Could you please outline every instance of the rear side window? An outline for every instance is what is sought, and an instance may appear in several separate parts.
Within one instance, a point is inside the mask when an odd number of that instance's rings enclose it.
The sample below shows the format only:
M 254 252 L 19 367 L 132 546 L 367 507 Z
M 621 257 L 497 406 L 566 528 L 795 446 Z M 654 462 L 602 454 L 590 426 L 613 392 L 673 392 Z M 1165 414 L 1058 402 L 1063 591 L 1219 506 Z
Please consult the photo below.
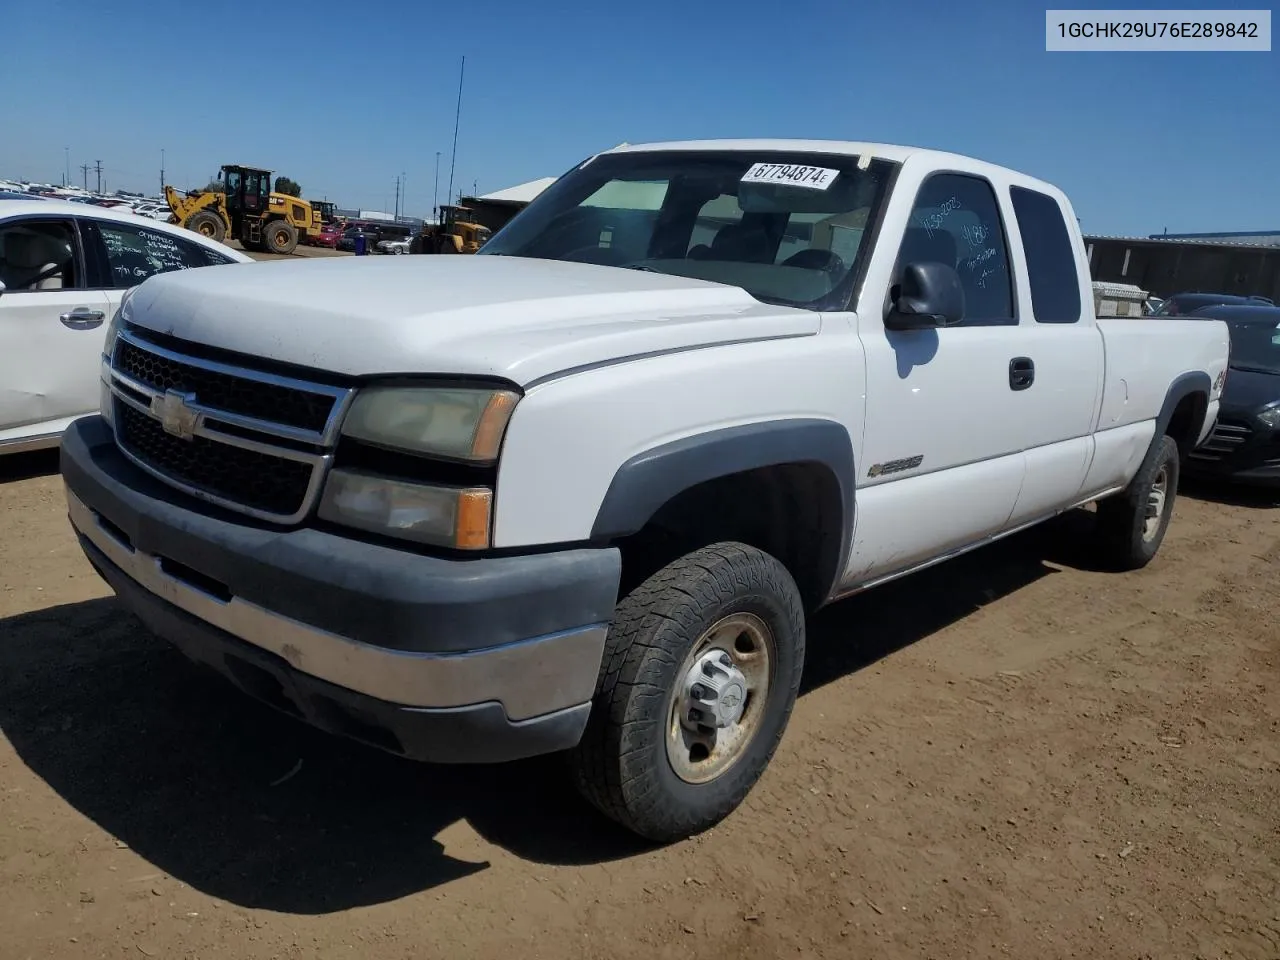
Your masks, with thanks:
M 115 288 L 125 288 L 133 286 L 156 274 L 178 270 L 214 265 L 228 261 L 195 243 L 169 234 L 126 223 L 98 221 L 97 226 L 106 250 Z
M 1015 186 L 1010 191 L 1013 208 L 1022 238 L 1027 264 L 1034 319 L 1040 323 L 1076 323 L 1081 315 L 1079 281 L 1072 243 L 1060 205 L 1053 197 L 1037 191 Z

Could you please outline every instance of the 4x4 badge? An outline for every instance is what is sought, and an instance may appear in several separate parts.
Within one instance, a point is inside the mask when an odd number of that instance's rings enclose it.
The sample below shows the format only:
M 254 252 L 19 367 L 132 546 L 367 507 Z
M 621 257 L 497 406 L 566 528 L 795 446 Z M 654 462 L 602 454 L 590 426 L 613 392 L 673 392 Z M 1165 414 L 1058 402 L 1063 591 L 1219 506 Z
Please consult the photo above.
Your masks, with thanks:
M 887 462 L 882 464 L 873 464 L 868 471 L 868 477 L 876 477 L 888 474 L 901 472 L 914 469 L 920 466 L 923 461 L 923 455 L 916 455 L 911 457 Z

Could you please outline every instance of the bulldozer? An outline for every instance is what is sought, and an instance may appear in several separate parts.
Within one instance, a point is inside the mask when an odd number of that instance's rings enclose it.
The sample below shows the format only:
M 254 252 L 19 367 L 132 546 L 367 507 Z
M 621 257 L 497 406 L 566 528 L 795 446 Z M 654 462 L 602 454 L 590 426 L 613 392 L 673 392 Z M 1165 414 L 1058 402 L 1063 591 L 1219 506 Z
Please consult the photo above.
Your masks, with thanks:
M 433 225 L 425 225 L 418 235 L 410 242 L 410 253 L 440 254 L 474 254 L 489 237 L 492 231 L 474 220 L 470 208 L 450 205 L 440 207 L 440 223 Z
M 181 194 L 172 186 L 165 185 L 165 196 L 175 222 L 208 238 L 222 242 L 229 237 L 238 239 L 245 250 L 290 255 L 295 249 L 301 234 L 318 236 L 322 226 L 320 215 L 306 200 L 271 191 L 271 171 L 242 165 L 223 165 L 218 175 L 223 190 L 194 190 Z

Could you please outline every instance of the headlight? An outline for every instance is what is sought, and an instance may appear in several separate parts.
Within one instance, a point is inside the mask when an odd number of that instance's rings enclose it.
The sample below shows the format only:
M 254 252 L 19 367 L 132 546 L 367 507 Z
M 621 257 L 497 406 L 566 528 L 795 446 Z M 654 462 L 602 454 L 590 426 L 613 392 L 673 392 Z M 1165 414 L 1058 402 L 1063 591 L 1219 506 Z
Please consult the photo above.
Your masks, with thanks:
M 125 291 L 121 299 L 120 305 L 110 319 L 106 328 L 103 347 L 104 356 L 110 356 L 114 342 L 122 324 L 127 320 L 126 315 L 132 295 L 137 288 L 131 287 Z
M 1280 401 L 1277 401 L 1264 408 L 1258 415 L 1258 419 L 1264 424 L 1272 429 L 1280 429 Z
M 492 491 L 486 488 L 449 488 L 386 478 L 356 470 L 334 469 L 328 477 L 319 509 L 320 518 L 352 527 L 440 546 L 474 550 L 488 548 Z
M 511 391 L 489 389 L 370 387 L 358 392 L 342 428 L 344 435 L 393 448 L 477 462 L 496 461 L 505 430 L 519 396 Z

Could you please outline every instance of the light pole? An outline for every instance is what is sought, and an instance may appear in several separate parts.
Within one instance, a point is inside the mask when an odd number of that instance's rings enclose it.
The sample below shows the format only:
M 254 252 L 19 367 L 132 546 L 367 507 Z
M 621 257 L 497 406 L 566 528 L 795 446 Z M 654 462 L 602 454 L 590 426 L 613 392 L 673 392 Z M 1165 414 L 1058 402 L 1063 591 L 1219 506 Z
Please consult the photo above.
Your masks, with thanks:
M 69 185 L 70 180 L 69 151 L 69 147 L 64 147 L 64 179 L 63 183 L 64 187 Z
M 435 175 L 435 181 L 433 189 L 433 217 L 438 223 L 438 191 L 439 171 L 441 152 L 437 150 L 436 154 Z

